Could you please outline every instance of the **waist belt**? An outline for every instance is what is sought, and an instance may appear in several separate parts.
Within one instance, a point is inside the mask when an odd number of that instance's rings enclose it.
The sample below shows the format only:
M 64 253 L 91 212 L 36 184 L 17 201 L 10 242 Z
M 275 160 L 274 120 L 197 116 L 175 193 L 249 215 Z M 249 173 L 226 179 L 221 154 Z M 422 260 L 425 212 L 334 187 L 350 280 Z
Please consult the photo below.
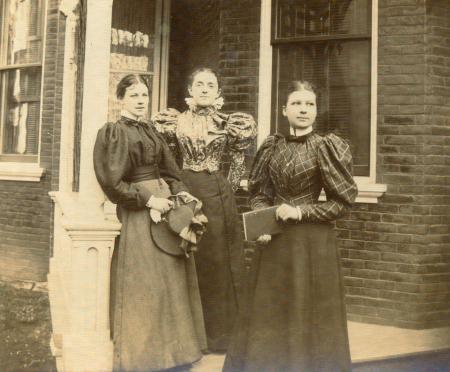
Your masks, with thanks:
M 127 175 L 127 176 L 124 181 L 131 182 L 138 182 L 146 180 L 159 179 L 160 177 L 160 173 L 159 168 L 157 164 L 149 164 L 151 165 L 140 166 L 133 169 L 131 174 Z

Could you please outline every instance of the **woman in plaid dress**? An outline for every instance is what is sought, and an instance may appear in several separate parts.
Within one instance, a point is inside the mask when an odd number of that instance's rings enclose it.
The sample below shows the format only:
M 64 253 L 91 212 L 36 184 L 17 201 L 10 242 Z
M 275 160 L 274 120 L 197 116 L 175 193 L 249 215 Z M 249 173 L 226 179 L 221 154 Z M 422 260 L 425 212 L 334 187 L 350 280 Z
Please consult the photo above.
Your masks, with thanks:
M 253 210 L 274 205 L 281 205 L 276 211 L 277 218 L 285 222 L 284 232 L 276 236 L 264 235 L 258 239 L 260 245 L 255 254 L 249 278 L 246 303 L 240 315 L 224 366 L 224 371 L 254 372 L 273 371 L 347 371 L 351 368 L 342 280 L 339 259 L 332 222 L 348 210 L 356 198 L 357 188 L 352 176 L 352 161 L 349 145 L 333 133 L 322 137 L 313 131 L 313 125 L 317 115 L 316 94 L 309 82 L 295 81 L 289 87 L 283 113 L 290 125 L 290 135 L 284 136 L 278 134 L 268 137 L 257 152 L 249 180 L 250 203 Z M 323 187 L 328 201 L 319 204 L 318 199 Z

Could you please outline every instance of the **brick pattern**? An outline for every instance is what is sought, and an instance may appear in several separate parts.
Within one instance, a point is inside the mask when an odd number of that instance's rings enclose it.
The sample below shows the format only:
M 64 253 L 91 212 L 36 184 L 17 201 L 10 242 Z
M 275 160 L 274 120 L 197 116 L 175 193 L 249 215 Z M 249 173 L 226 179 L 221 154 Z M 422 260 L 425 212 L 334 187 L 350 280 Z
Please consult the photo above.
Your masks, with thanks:
M 2 212 L 0 218 L 0 271 L 3 277 L 25 280 L 45 281 L 49 262 L 52 210 L 52 203 L 48 195 L 49 191 L 56 188 L 58 180 L 57 176 L 59 152 L 59 128 L 61 109 L 62 68 L 62 51 L 64 39 L 64 21 L 58 9 L 59 1 L 55 0 L 48 1 L 45 55 L 43 70 L 44 75 L 43 84 L 43 96 L 41 101 L 42 113 L 41 133 L 40 166 L 46 169 L 40 182 L 30 182 L 0 181 L 0 208 Z
M 221 9 L 220 16 L 220 60 L 219 71 L 222 77 L 222 89 L 225 100 L 225 104 L 224 109 L 231 112 L 238 111 L 246 112 L 252 114 L 256 119 L 257 115 L 258 73 L 259 55 L 260 2 L 259 0 L 243 0 L 239 1 L 227 0 L 222 0 L 220 4 Z
M 414 328 L 426 328 L 450 324 L 450 308 L 449 213 L 449 178 L 443 175 L 449 174 L 448 135 L 444 115 L 449 113 L 448 98 L 449 81 L 444 66 L 448 62 L 449 48 L 443 47 L 450 36 L 448 20 L 449 3 L 411 0 L 393 1 L 380 1 L 379 18 L 379 85 L 377 174 L 379 182 L 388 184 L 388 191 L 378 204 L 356 206 L 347 218 L 337 222 L 347 295 L 348 310 L 351 319 Z

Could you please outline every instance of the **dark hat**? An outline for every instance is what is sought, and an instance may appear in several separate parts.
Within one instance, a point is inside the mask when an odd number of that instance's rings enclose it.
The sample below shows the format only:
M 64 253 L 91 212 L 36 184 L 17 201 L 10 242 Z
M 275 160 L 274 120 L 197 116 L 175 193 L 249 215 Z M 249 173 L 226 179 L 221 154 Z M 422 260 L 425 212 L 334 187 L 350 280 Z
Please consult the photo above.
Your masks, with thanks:
M 189 252 L 189 243 L 187 242 L 179 236 L 180 232 L 185 228 L 189 227 L 194 216 L 194 209 L 197 202 L 193 201 L 186 204 L 177 204 L 166 214 L 164 219 L 158 223 L 151 221 L 150 226 L 152 240 L 158 248 L 169 255 L 178 256 L 186 256 Z

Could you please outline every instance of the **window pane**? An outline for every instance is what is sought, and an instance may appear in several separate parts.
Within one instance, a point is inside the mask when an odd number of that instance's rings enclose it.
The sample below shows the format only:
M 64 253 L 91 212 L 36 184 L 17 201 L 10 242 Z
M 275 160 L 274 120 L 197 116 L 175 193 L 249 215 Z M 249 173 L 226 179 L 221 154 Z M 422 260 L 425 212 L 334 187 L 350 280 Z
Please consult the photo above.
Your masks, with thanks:
M 120 79 L 128 73 L 141 73 L 145 74 L 152 73 L 154 68 L 155 32 L 155 0 L 114 0 L 113 5 L 111 39 L 111 54 L 110 65 L 111 73 L 110 77 L 109 106 L 109 116 L 108 120 L 113 121 L 117 120 L 120 114 L 120 106 L 115 95 L 116 86 Z M 151 84 L 152 79 L 149 75 L 148 79 Z
M 325 133 L 331 131 L 349 141 L 354 159 L 354 174 L 360 176 L 369 176 L 370 124 L 370 41 L 327 41 L 295 46 L 283 46 L 278 49 L 278 63 L 279 69 L 277 85 L 278 90 L 276 130 L 286 133 L 288 126 L 281 112 L 281 108 L 285 103 L 286 89 L 290 80 L 306 80 L 315 84 L 318 89 L 318 115 L 315 126 L 318 133 Z
M 41 34 L 42 6 L 40 0 L 9 0 L 6 11 L 7 15 L 7 40 L 6 63 L 9 65 L 13 64 L 36 63 L 41 63 L 41 57 L 42 41 Z
M 40 90 L 41 78 L 41 67 L 36 68 L 31 68 L 11 70 L 4 72 L 2 76 L 5 81 L 6 89 L 4 123 L 2 135 L 2 154 L 37 154 L 38 150 L 39 130 Z
M 369 0 L 341 0 L 337 1 L 329 0 L 277 0 L 277 23 L 276 38 L 283 38 L 328 35 L 355 34 L 360 34 L 369 33 L 370 27 Z

